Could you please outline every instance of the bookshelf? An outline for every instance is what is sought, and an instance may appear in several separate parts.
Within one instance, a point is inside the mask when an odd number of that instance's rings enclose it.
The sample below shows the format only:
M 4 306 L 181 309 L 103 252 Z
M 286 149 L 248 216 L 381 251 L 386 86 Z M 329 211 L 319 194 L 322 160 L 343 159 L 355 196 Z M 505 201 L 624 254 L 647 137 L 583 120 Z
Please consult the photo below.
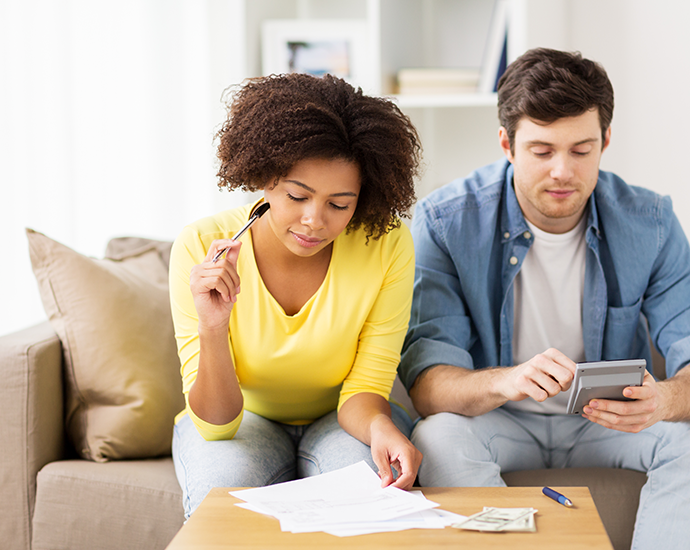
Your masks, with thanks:
M 319 20 L 359 21 L 365 30 L 366 68 L 359 70 L 367 73 L 362 88 L 370 94 L 392 97 L 403 111 L 410 116 L 420 133 L 424 149 L 425 170 L 418 184 L 417 194 L 420 198 L 435 188 L 499 158 L 502 154 L 497 141 L 496 93 L 487 92 L 398 94 L 396 79 L 399 70 L 407 68 L 428 69 L 479 69 L 487 64 L 485 53 L 491 46 L 491 29 L 496 26 L 495 15 L 496 5 L 502 5 L 509 23 L 508 60 L 512 59 L 532 45 L 544 45 L 539 34 L 544 27 L 556 35 L 561 27 L 550 20 L 548 26 L 542 24 L 539 14 L 560 9 L 559 17 L 565 17 L 564 0 L 347 0 L 234 0 L 235 6 L 231 30 L 236 44 L 235 61 L 238 79 L 262 74 L 262 26 L 266 20 L 293 20 L 310 21 L 317 25 Z
M 495 106 L 497 102 L 497 94 L 493 93 L 465 93 L 461 94 L 444 94 L 406 95 L 391 95 L 401 109 L 426 108 L 474 107 L 483 106 Z

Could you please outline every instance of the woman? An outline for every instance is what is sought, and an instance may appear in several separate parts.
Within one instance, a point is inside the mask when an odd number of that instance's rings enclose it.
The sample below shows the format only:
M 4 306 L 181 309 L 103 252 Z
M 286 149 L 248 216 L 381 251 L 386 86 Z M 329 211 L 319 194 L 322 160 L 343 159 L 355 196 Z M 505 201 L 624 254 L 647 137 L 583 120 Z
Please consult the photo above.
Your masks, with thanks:
M 291 74 L 250 80 L 235 93 L 227 119 L 218 134 L 219 187 L 263 192 L 263 198 L 253 204 L 206 218 L 185 228 L 173 245 L 170 279 L 172 308 L 187 407 L 176 420 L 173 444 L 174 465 L 184 494 L 185 513 L 188 518 L 212 487 L 260 486 L 330 471 L 365 459 L 380 475 L 383 486 L 392 485 L 408 489 L 413 485 L 422 456 L 409 441 L 411 419 L 398 405 L 387 403 L 409 319 L 414 271 L 413 245 L 408 229 L 399 222 L 414 201 L 414 182 L 421 148 L 415 128 L 391 101 L 364 95 L 339 78 Z M 271 206 L 239 241 L 230 239 L 265 201 Z

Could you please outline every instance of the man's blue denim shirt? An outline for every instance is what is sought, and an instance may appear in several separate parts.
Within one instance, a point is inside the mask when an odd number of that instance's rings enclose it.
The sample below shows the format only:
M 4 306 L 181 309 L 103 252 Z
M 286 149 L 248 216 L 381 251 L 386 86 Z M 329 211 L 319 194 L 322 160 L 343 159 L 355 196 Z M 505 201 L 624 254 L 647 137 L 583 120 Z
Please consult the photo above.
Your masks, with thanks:
M 417 205 L 412 225 L 416 256 L 416 274 L 410 327 L 404 344 L 399 374 L 408 390 L 423 370 L 433 365 L 446 364 L 470 369 L 512 365 L 513 307 L 513 282 L 533 241 L 512 186 L 513 167 L 506 159 L 478 170 L 435 191 Z M 600 171 L 597 184 L 588 204 L 586 237 L 587 249 L 583 303 L 583 330 L 586 361 L 645 358 L 651 372 L 651 354 L 648 334 L 666 360 L 667 377 L 672 376 L 690 360 L 690 250 L 687 239 L 672 209 L 671 199 L 642 188 L 630 186 L 614 174 Z

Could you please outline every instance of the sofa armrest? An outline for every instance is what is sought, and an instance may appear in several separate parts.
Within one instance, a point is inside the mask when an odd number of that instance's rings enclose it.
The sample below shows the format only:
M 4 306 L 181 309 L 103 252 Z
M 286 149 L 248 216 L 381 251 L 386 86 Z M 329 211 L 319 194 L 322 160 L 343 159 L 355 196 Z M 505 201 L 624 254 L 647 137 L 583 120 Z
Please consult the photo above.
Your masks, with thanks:
M 0 503 L 0 539 L 12 549 L 26 549 L 30 547 L 32 518 L 35 500 L 37 472 L 46 464 L 62 458 L 64 451 L 62 352 L 60 341 L 48 321 L 0 338 L 0 401 L 3 411 L 3 417 L 0 425 L 0 492 L 3 496 Z

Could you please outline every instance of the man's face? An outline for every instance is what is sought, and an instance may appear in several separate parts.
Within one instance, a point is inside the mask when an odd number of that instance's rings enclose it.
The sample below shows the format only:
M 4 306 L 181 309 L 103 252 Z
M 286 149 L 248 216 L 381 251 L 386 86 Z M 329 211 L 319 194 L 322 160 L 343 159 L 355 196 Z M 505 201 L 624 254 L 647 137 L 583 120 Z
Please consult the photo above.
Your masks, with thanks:
M 516 128 L 513 153 L 511 150 L 506 130 L 502 126 L 499 132 L 499 142 L 507 157 L 514 167 L 514 186 L 518 202 L 526 219 L 540 229 L 552 233 L 564 233 L 575 227 L 583 214 L 589 198 L 597 183 L 599 166 L 602 153 L 610 141 L 610 127 L 607 131 L 603 145 L 598 110 L 594 109 L 575 117 L 566 117 L 547 124 L 527 118 L 521 119 Z

